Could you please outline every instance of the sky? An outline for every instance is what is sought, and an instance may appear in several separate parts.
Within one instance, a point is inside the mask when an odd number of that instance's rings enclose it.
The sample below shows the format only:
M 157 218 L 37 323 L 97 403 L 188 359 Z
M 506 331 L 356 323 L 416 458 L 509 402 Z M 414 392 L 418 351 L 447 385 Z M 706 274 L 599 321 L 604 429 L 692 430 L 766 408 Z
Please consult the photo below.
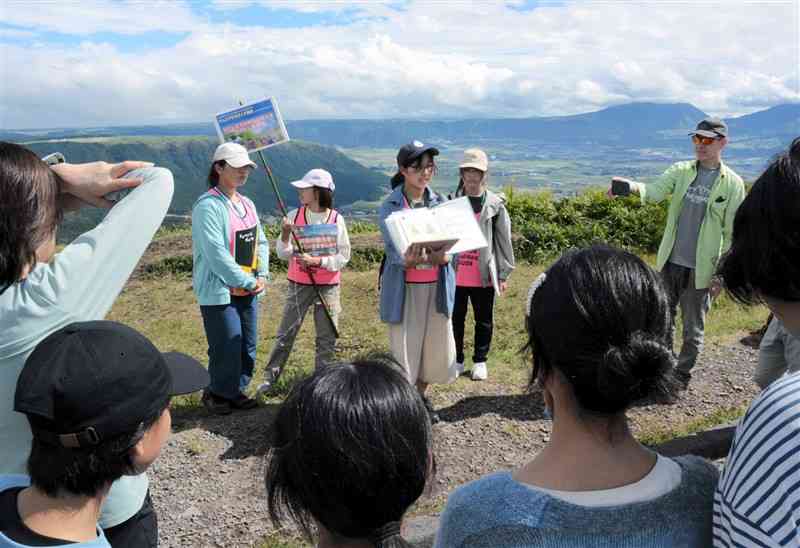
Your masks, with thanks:
M 0 0 L 0 129 L 160 124 L 211 121 L 216 113 L 265 97 L 275 97 L 285 119 L 376 118 L 463 118 L 553 116 L 587 112 L 634 101 L 687 102 L 713 115 L 728 116 L 744 114 L 782 103 L 800 101 L 800 0 L 649 1 L 417 0 L 366 1 L 306 0 Z

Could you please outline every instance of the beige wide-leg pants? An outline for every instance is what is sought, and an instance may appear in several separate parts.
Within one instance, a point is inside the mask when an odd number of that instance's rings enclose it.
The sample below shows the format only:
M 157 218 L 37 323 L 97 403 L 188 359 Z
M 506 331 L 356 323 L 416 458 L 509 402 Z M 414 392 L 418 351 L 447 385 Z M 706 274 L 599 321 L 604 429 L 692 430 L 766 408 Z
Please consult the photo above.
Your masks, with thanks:
M 436 311 L 436 282 L 427 284 L 406 284 L 403 315 L 403 322 L 389 325 L 390 346 L 392 354 L 405 370 L 412 385 L 417 382 L 446 384 L 455 381 L 458 375 L 455 365 L 456 352 L 451 319 Z

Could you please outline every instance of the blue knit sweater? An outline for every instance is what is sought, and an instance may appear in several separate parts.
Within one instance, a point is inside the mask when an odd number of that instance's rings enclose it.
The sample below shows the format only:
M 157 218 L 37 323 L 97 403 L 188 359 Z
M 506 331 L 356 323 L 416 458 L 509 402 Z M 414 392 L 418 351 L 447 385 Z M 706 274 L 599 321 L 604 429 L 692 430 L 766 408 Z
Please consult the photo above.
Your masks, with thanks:
M 712 504 L 718 473 L 714 466 L 697 457 L 682 457 L 674 459 L 682 469 L 681 483 L 674 490 L 652 500 L 628 505 L 605 507 L 587 507 L 574 505 L 515 481 L 509 472 L 495 473 L 460 487 L 449 496 L 435 544 L 436 548 L 510 548 L 535 546 L 545 548 L 607 547 L 620 548 L 698 548 L 711 546 Z

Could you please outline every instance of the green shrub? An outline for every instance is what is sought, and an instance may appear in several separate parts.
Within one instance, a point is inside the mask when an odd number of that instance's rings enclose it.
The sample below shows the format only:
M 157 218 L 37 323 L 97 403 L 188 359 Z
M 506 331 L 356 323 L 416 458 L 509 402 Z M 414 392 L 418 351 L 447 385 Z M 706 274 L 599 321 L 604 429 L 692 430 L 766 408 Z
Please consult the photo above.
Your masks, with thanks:
M 191 276 L 193 265 L 193 259 L 191 255 L 177 255 L 164 258 L 154 263 L 144 265 L 142 269 L 142 275 L 146 278 L 155 278 L 167 276 L 175 276 L 182 277 Z
M 571 248 L 587 246 L 597 242 L 603 242 L 638 252 L 652 253 L 657 251 L 665 223 L 667 208 L 666 203 L 642 205 L 637 197 L 609 199 L 604 190 L 590 189 L 577 196 L 554 199 L 550 192 L 520 193 L 509 187 L 506 192 L 508 210 L 511 218 L 515 252 L 518 259 L 534 263 L 546 261 Z

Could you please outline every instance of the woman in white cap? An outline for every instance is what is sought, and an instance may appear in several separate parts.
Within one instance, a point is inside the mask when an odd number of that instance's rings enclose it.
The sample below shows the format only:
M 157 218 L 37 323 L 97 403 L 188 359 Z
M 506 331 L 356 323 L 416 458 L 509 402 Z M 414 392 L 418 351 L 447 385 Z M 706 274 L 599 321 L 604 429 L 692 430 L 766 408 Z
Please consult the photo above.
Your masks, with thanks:
M 316 350 L 315 365 L 317 369 L 333 361 L 335 346 L 335 332 L 331 320 L 338 326 L 338 317 L 341 310 L 339 285 L 341 276 L 341 270 L 350 259 L 350 241 L 343 216 L 333 208 L 334 181 L 330 173 L 323 169 L 311 169 L 302 179 L 291 183 L 297 189 L 300 207 L 289 212 L 283 220 L 281 235 L 276 244 L 278 257 L 289 261 L 287 293 L 283 316 L 267 366 L 265 381 L 259 388 L 259 392 L 268 392 L 274 386 L 286 363 L 307 310 L 313 305 L 316 336 Z M 331 321 L 327 316 L 314 288 L 315 283 L 329 309 Z M 291 234 L 294 230 L 302 248 L 302 254 L 296 249 Z
M 435 148 L 414 140 L 400 148 L 397 157 L 398 172 L 392 177 L 391 184 L 393 191 L 384 201 L 380 209 L 380 226 L 384 242 L 385 260 L 380 286 L 380 319 L 389 324 L 390 345 L 393 356 L 404 368 L 410 382 L 415 385 L 422 396 L 432 422 L 438 422 L 439 418 L 425 394 L 429 383 L 449 383 L 457 379 L 455 348 L 451 319 L 455 289 L 455 275 L 450 256 L 442 250 L 431 250 L 411 245 L 404 255 L 400 254 L 389 236 L 385 221 L 390 214 L 408 208 L 431 207 L 443 202 L 443 197 L 432 190 L 429 184 L 436 170 L 434 158 L 440 152 Z
M 488 243 L 487 248 L 459 253 L 456 267 L 456 288 L 453 315 L 453 329 L 455 338 L 458 370 L 463 373 L 465 360 L 464 349 L 464 331 L 468 300 L 471 301 L 475 320 L 472 380 L 484 380 L 488 377 L 487 361 L 493 330 L 493 310 L 495 294 L 501 295 L 506 289 L 508 279 L 515 266 L 511 237 L 510 219 L 504 204 L 504 198 L 488 190 L 488 158 L 484 151 L 473 147 L 465 151 L 460 167 L 460 179 L 456 195 L 468 197 L 477 220 Z
M 257 342 L 257 296 L 263 292 L 268 275 L 268 244 L 253 202 L 238 192 L 256 166 L 243 146 L 228 142 L 216 148 L 208 177 L 209 190 L 196 201 L 192 211 L 193 267 L 193 289 L 199 303 L 209 347 L 208 351 L 211 382 L 203 397 L 203 404 L 214 414 L 229 414 L 232 409 L 251 409 L 258 403 L 244 394 L 251 379 L 255 362 Z

